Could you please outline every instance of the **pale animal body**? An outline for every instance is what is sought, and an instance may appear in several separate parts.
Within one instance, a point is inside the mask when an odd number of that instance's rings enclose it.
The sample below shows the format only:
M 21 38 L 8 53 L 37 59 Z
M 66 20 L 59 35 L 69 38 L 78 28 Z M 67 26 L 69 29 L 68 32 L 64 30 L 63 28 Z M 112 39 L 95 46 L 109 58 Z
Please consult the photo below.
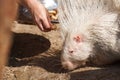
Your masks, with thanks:
M 63 46 L 61 58 L 61 62 L 64 68 L 71 70 L 76 68 L 79 66 L 85 65 L 90 62 L 93 64 L 98 65 L 102 65 L 109 64 L 115 61 L 120 60 L 120 25 L 119 6 L 120 0 L 75 0 L 77 1 L 71 0 L 63 0 L 59 1 L 59 20 L 62 26 L 61 27 L 61 33 L 63 40 Z

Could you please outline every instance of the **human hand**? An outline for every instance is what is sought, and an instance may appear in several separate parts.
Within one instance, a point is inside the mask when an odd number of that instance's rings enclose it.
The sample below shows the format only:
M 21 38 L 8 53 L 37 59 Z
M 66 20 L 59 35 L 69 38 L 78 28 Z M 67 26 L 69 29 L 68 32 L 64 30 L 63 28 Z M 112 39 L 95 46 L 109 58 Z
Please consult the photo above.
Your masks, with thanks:
M 49 16 L 47 10 L 45 8 L 39 1 L 35 0 L 26 0 L 24 1 L 27 6 L 30 10 L 37 25 L 40 29 L 41 31 L 45 31 L 46 32 L 51 30 L 52 28 L 52 24 L 51 24 Z

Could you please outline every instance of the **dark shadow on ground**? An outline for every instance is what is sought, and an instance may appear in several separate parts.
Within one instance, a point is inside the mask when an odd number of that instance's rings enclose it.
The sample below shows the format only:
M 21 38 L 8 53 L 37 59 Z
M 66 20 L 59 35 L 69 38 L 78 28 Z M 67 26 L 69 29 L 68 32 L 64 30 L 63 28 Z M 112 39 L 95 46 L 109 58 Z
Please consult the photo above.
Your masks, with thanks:
M 119 77 L 120 73 L 120 64 L 116 64 L 112 65 L 108 67 L 103 67 L 100 69 L 95 70 L 91 70 L 79 72 L 71 73 L 70 76 L 70 80 L 120 80 L 120 75 Z
M 55 51 L 55 55 L 51 55 L 50 53 L 50 55 L 47 53 L 46 52 L 47 56 L 45 55 L 39 55 L 39 57 L 34 57 L 22 59 L 11 58 L 9 62 L 9 66 L 15 67 L 26 66 L 24 65 L 31 66 L 35 66 L 43 68 L 49 72 L 56 73 L 64 73 L 68 71 L 66 70 L 64 70 L 61 65 L 60 56 L 60 51 Z
M 50 44 L 51 45 L 49 40 L 42 36 L 35 35 L 31 34 L 21 33 L 15 33 L 14 36 L 13 45 L 11 51 L 11 56 L 13 56 L 19 58 L 30 57 L 41 53 L 46 51 L 50 48 Z
M 31 66 L 36 66 L 41 67 L 48 71 L 48 72 L 57 73 L 65 73 L 68 71 L 64 69 L 63 69 L 61 64 L 60 57 L 60 52 L 62 51 L 55 51 L 55 55 L 47 56 L 43 56 L 40 58 L 35 58 L 32 62 L 31 60 L 30 64 L 27 64 Z
M 13 45 L 11 49 L 11 53 L 9 58 L 8 65 L 6 66 L 15 67 L 28 66 L 35 66 L 43 68 L 49 72 L 58 73 L 62 73 L 67 71 L 63 69 L 61 65 L 60 56 L 61 51 L 60 50 L 49 52 L 46 51 L 50 48 L 50 46 L 51 44 L 49 40 L 42 36 L 35 35 L 26 33 L 14 33 Z M 41 54 L 42 52 L 42 56 Z M 43 54 L 44 52 L 44 56 Z
M 15 64 L 13 63 L 16 62 L 16 58 L 20 58 L 20 59 L 29 57 L 33 57 L 34 56 L 42 53 L 48 50 L 49 49 L 51 44 L 49 40 L 42 36 L 32 34 L 24 33 L 14 33 L 13 43 L 12 46 L 10 54 L 10 59 L 9 64 L 11 65 Z

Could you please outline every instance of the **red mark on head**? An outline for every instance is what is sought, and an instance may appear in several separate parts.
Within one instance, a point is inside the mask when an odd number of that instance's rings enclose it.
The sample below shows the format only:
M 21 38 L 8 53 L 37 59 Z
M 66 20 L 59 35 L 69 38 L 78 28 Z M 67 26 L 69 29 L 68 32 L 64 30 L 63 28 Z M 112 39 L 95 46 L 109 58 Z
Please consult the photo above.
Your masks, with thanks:
M 73 38 L 76 42 L 80 43 L 79 42 L 83 41 L 82 37 L 79 35 L 78 35 Z

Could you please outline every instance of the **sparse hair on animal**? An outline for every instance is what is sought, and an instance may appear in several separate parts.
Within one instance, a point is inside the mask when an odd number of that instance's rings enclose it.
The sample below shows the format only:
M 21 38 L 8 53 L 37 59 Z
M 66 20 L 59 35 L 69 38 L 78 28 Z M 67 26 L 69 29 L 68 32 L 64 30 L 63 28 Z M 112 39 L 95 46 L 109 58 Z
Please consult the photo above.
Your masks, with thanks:
M 120 37 L 120 26 L 119 21 L 120 19 L 119 14 L 120 4 L 120 0 L 75 0 L 77 1 L 71 0 L 59 0 L 59 9 L 58 7 L 59 15 L 59 19 L 61 26 L 61 34 L 63 38 L 63 43 L 64 41 L 61 57 L 61 62 L 64 68 L 71 70 L 74 69 L 79 66 L 85 65 L 90 62 L 93 64 L 98 65 L 102 65 L 109 64 L 115 61 L 120 60 Z

